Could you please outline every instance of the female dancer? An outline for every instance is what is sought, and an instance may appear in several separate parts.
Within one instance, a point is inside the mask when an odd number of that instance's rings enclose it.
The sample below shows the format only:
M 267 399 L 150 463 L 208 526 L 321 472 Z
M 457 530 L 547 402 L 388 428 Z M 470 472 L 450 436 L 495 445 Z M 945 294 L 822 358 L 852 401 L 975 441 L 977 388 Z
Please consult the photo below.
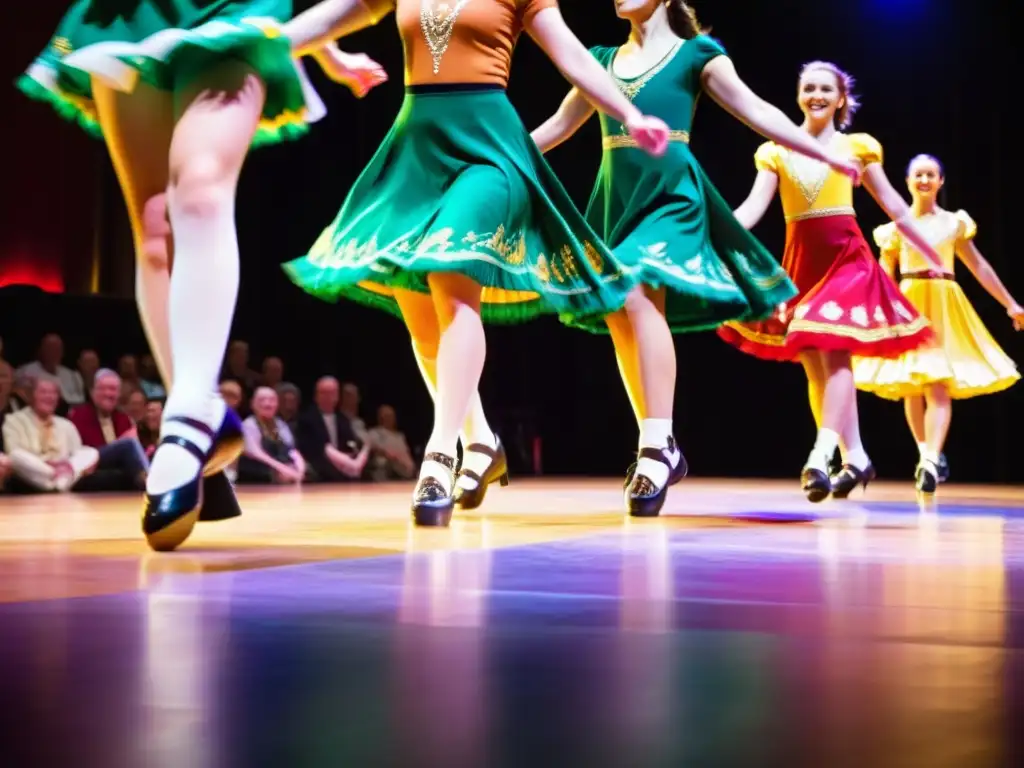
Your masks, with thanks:
M 973 242 L 978 227 L 966 211 L 945 211 L 936 200 L 945 182 L 941 162 L 929 155 L 919 155 L 908 164 L 907 183 L 912 199 L 912 216 L 942 258 L 942 271 L 937 271 L 919 255 L 892 224 L 883 225 L 874 231 L 884 270 L 892 276 L 898 266 L 901 278 L 900 289 L 917 310 L 928 319 L 936 335 L 936 344 L 908 352 L 896 360 L 855 359 L 853 368 L 856 387 L 891 400 L 903 399 L 907 420 L 921 454 L 915 473 L 916 487 L 924 493 L 933 493 L 942 478 L 941 455 L 952 417 L 952 399 L 962 399 L 1003 391 L 1018 381 L 1021 375 L 987 330 L 953 276 L 956 257 L 960 257 L 990 295 L 1005 308 L 1016 330 L 1024 329 L 1024 309 L 1013 298 Z
M 279 22 L 291 17 L 291 0 L 141 0 L 126 8 L 80 0 L 69 9 L 51 43 L 18 82 L 25 93 L 52 103 L 60 113 L 106 140 L 126 199 L 137 253 L 137 296 L 143 323 L 164 380 L 171 385 L 161 430 L 164 438 L 154 456 L 147 484 L 142 527 L 153 549 L 173 549 L 187 538 L 204 504 L 204 476 L 216 475 L 236 458 L 241 448 L 240 422 L 214 393 L 234 309 L 238 286 L 239 261 L 234 221 L 234 196 L 240 169 L 250 146 L 298 136 L 324 109 L 295 64 L 288 41 L 279 36 Z M 378 66 L 364 57 L 346 57 L 334 49 L 318 57 L 327 72 L 363 91 L 384 79 Z M 224 477 L 213 481 L 219 501 L 238 509 Z M 219 519 L 208 506 L 202 519 Z
M 364 0 L 326 0 L 288 23 L 286 30 L 300 52 L 377 21 L 394 9 L 406 54 L 407 97 L 394 127 L 350 193 L 334 223 L 324 231 L 308 256 L 286 265 L 293 280 L 308 291 L 327 299 L 343 295 L 403 315 L 410 326 L 430 311 L 441 329 L 436 358 L 435 423 L 413 498 L 412 515 L 420 525 L 448 525 L 454 505 L 455 445 L 479 383 L 486 352 L 482 320 L 516 322 L 544 313 L 601 316 L 620 307 L 634 283 L 592 233 L 533 144 L 504 94 L 513 48 L 522 30 L 528 31 L 567 77 L 603 110 L 619 118 L 637 144 L 657 155 L 664 152 L 669 130 L 660 120 L 643 116 L 618 90 L 567 27 L 554 0 Z M 467 445 L 461 472 L 472 471 L 483 487 L 505 473 L 493 434 L 485 446 Z
M 860 170 L 847 156 L 816 141 L 781 112 L 755 95 L 741 80 L 722 46 L 704 34 L 692 9 L 681 0 L 617 0 L 616 13 L 631 23 L 631 36 L 623 47 L 591 49 L 622 91 L 640 110 L 664 118 L 672 130 L 670 148 L 665 158 L 653 160 L 633 149 L 617 120 L 601 115 L 604 156 L 587 211 L 587 220 L 643 285 L 631 293 L 624 308 L 606 317 L 571 320 L 572 324 L 596 332 L 610 332 L 622 376 L 640 427 L 638 462 L 627 474 L 626 505 L 633 516 L 657 516 L 664 502 L 668 487 L 686 475 L 686 464 L 671 432 L 677 362 L 671 333 L 715 329 L 728 320 L 759 320 L 772 314 L 780 304 L 796 295 L 796 289 L 773 257 L 736 219 L 687 146 L 697 101 L 702 89 L 736 117 L 769 138 L 819 161 L 856 180 Z M 578 90 L 571 91 L 556 114 L 532 134 L 543 153 L 572 137 L 593 114 L 594 109 Z
M 896 357 L 929 341 L 932 335 L 926 320 L 918 314 L 876 262 L 856 222 L 850 181 L 820 163 L 806 159 L 770 142 L 759 147 L 754 160 L 759 173 L 748 199 L 736 210 L 736 217 L 749 229 L 761 219 L 778 188 L 787 222 L 787 239 L 783 264 L 800 293 L 778 316 L 759 323 L 727 323 L 718 334 L 741 349 L 763 359 L 801 361 L 808 377 L 811 409 L 818 427 L 817 439 L 800 478 L 809 501 L 820 502 L 830 494 L 843 499 L 859 484 L 867 485 L 876 473 L 861 443 L 850 357 Z M 868 134 L 845 134 L 836 129 L 847 129 L 857 106 L 851 77 L 832 63 L 814 62 L 804 66 L 799 78 L 798 103 L 804 115 L 803 129 L 823 145 L 853 155 L 864 165 L 864 184 L 903 234 L 937 264 L 940 260 L 912 220 L 907 205 L 888 181 L 882 166 L 882 147 Z M 844 463 L 833 484 L 828 476 L 828 465 L 841 441 Z

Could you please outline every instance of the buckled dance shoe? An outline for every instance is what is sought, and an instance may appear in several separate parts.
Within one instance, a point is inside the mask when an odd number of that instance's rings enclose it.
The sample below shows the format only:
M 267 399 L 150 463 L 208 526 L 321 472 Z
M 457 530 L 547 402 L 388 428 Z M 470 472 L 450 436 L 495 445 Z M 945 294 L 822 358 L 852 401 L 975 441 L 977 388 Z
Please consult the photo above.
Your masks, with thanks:
M 827 473 L 814 467 L 805 467 L 801 474 L 801 488 L 808 500 L 813 503 L 819 503 L 825 500 L 832 492 L 833 486 Z
M 191 453 L 200 463 L 201 471 L 188 483 L 160 494 L 145 494 L 141 527 L 148 543 L 154 551 L 173 551 L 187 539 L 198 520 L 215 521 L 233 518 L 241 514 L 229 482 L 222 471 L 237 459 L 242 450 L 241 423 L 235 412 L 227 408 L 220 429 L 216 432 L 202 422 L 186 416 L 171 416 L 166 420 L 181 423 L 210 436 L 212 443 L 209 452 L 205 453 L 188 439 L 174 435 L 167 435 L 159 444 L 174 444 Z M 211 491 L 210 504 L 204 504 L 207 489 Z
M 673 439 L 670 438 L 669 447 L 665 449 L 646 447 L 641 449 L 638 454 L 638 459 L 649 459 L 663 464 L 669 469 L 669 477 L 664 486 L 659 487 L 647 476 L 636 471 L 635 465 L 631 469 L 631 474 L 625 493 L 626 507 L 631 517 L 650 518 L 659 516 L 667 497 L 668 488 L 683 478 L 687 472 L 687 463 L 680 452 L 679 461 L 674 468 L 667 454 L 676 447 Z
M 924 494 L 934 494 L 940 482 L 940 472 L 937 466 L 929 460 L 922 460 L 917 466 L 915 474 L 915 486 L 918 491 Z
M 416 525 L 422 527 L 447 527 L 450 523 L 454 507 L 455 458 L 439 452 L 425 454 L 424 461 L 432 461 L 441 465 L 448 470 L 453 493 L 448 493 L 437 479 L 427 476 L 419 480 L 413 493 L 412 516 Z
M 846 499 L 860 485 L 866 490 L 870 482 L 876 478 L 876 471 L 871 463 L 863 470 L 849 464 L 844 464 L 839 473 L 831 479 L 832 495 L 834 499 Z
M 463 465 L 465 464 L 465 453 L 476 453 L 488 456 L 490 461 L 485 471 L 481 474 L 461 466 L 456 474 L 456 484 L 459 477 L 466 477 L 475 481 L 476 487 L 470 490 L 456 486 L 454 493 L 454 502 L 464 510 L 472 510 L 480 507 L 484 500 L 489 485 L 497 481 L 502 487 L 506 487 L 509 482 L 507 456 L 499 437 L 495 436 L 496 449 L 476 442 L 464 448 Z
M 666 486 L 670 487 L 676 484 L 686 477 L 688 473 L 688 464 L 678 445 L 674 437 L 670 436 L 668 440 L 668 446 L 662 450 L 666 460 L 670 467 L 670 475 Z M 637 462 L 635 462 L 628 468 L 624 484 L 624 488 L 628 488 L 631 484 L 637 467 Z M 679 453 L 679 462 L 672 468 L 668 455 Z

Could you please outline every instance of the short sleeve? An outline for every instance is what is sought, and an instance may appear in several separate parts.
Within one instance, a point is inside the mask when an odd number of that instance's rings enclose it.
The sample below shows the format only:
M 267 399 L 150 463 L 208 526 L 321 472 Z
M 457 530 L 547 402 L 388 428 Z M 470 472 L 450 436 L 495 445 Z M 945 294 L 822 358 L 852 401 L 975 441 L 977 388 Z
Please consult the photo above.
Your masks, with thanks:
M 589 53 L 603 66 L 607 66 L 612 57 L 617 49 L 615 48 L 604 46 L 595 46 L 589 49 Z
M 529 24 L 535 15 L 541 11 L 551 8 L 557 8 L 558 4 L 557 0 L 518 0 L 520 20 L 525 25 Z
M 759 171 L 769 171 L 774 173 L 778 173 L 778 157 L 777 146 L 772 142 L 764 142 L 757 150 L 754 156 L 755 167 Z
M 718 57 L 727 55 L 725 48 L 716 40 L 706 35 L 698 35 L 689 41 L 688 45 L 693 47 L 692 59 L 695 72 L 700 73 L 710 61 Z
M 875 228 L 872 235 L 877 246 L 883 254 L 898 252 L 900 249 L 900 236 L 897 230 L 895 223 L 891 222 Z
M 977 233 L 977 227 L 976 223 L 973 219 L 966 211 L 961 209 L 956 212 L 956 217 L 960 223 L 960 231 L 958 236 L 958 240 L 963 241 L 973 240 Z
M 865 133 L 850 134 L 853 153 L 856 158 L 865 166 L 875 163 L 883 164 L 883 150 L 881 144 L 873 137 Z
M 370 13 L 375 24 L 385 17 L 391 12 L 395 10 L 396 4 L 396 0 L 360 0 Z

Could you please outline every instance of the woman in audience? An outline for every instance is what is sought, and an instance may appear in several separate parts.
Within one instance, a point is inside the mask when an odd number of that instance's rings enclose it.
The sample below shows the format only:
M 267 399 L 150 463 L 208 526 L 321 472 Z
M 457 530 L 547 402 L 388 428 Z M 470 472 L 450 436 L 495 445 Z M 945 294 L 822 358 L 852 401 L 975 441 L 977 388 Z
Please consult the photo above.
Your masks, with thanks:
M 245 419 L 242 428 L 245 443 L 244 452 L 238 462 L 238 481 L 252 483 L 300 484 L 305 476 L 305 463 L 300 453 L 296 450 L 294 438 L 288 425 L 278 417 L 278 396 L 274 389 L 267 387 L 258 387 L 252 398 L 252 415 Z
M 129 393 L 124 403 L 123 407 L 125 411 L 136 425 L 142 422 L 145 416 L 147 404 L 147 399 L 142 390 L 136 389 Z
M 373 455 L 371 466 L 371 476 L 376 481 L 403 479 L 411 479 L 416 474 L 416 465 L 404 434 L 397 429 L 397 420 L 394 407 L 384 404 L 378 410 L 378 424 L 368 431 L 368 439 Z

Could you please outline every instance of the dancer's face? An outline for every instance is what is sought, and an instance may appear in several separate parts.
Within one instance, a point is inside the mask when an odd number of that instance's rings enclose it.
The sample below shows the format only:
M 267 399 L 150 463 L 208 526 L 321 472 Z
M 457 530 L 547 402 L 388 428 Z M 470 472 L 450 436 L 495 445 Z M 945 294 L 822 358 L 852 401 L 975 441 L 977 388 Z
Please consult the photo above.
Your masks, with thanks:
M 908 170 L 907 185 L 913 200 L 918 201 L 931 202 L 936 198 L 944 183 L 941 169 L 939 165 L 934 159 L 927 157 L 922 157 L 914 160 Z
M 664 5 L 663 0 L 614 0 L 615 4 L 616 12 L 619 18 L 640 22 L 644 21 L 652 15 L 659 5 Z
M 824 69 L 811 69 L 802 75 L 799 82 L 798 91 L 798 104 L 808 121 L 818 124 L 830 122 L 834 119 L 835 113 L 843 105 L 843 100 L 836 75 L 831 71 Z

